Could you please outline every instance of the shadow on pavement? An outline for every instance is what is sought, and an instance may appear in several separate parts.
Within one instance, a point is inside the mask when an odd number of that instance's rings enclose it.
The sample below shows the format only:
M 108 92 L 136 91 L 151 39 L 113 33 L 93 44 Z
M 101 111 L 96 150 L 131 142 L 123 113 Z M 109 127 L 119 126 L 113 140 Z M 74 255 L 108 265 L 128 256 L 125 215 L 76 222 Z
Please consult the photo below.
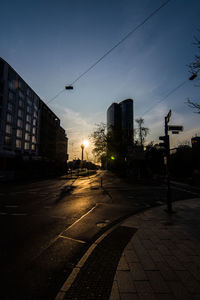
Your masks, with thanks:
M 103 300 L 109 299 L 110 294 L 117 266 L 123 251 L 126 246 L 134 234 L 138 229 L 122 226 L 120 226 L 112 232 L 99 244 L 96 247 L 92 253 L 89 257 L 81 270 L 78 274 L 75 280 L 65 295 L 65 299 L 105 299 Z

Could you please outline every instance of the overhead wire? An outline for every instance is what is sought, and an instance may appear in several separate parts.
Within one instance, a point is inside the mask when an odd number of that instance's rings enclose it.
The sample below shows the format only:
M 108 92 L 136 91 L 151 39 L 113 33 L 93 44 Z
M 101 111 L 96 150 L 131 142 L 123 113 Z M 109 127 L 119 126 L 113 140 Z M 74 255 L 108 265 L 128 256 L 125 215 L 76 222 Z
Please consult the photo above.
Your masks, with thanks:
M 165 100 L 172 94 L 180 88 L 187 82 L 188 82 L 188 79 L 182 82 L 172 90 L 162 99 L 157 102 L 151 107 L 142 114 L 142 117 L 148 113 L 152 110 L 159 104 Z
M 99 63 L 114 50 L 128 38 L 134 33 L 142 26 L 151 18 L 157 13 L 172 0 L 166 0 L 161 6 L 156 9 L 151 13 L 140 23 L 133 29 L 127 34 L 117 43 L 111 48 L 102 56 L 87 69 L 78 76 L 69 86 L 72 86 L 80 79 L 92 69 Z M 47 104 L 51 102 L 57 98 L 65 89 L 62 89 L 61 91 L 50 100 L 47 103 Z

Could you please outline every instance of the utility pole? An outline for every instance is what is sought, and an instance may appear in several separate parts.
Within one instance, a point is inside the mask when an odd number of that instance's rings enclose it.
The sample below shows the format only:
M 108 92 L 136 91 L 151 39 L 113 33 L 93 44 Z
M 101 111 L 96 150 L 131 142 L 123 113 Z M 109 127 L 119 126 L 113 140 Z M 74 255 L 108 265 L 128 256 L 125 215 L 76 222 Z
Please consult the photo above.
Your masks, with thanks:
M 170 215 L 172 212 L 172 196 L 171 192 L 170 177 L 170 141 L 168 131 L 168 123 L 170 119 L 171 115 L 171 109 L 168 114 L 165 118 L 165 129 L 166 147 L 166 166 L 167 184 L 167 211 Z
M 170 141 L 168 131 L 172 131 L 172 134 L 177 134 L 181 131 L 183 131 L 183 126 L 181 125 L 168 125 L 169 122 L 171 117 L 171 110 L 170 110 L 165 118 L 165 126 L 164 130 L 165 132 L 165 136 L 160 136 L 159 139 L 164 141 L 164 143 L 160 143 L 159 145 L 164 147 L 165 149 L 166 157 L 165 162 L 166 166 L 166 170 L 167 188 L 167 211 L 169 214 L 173 213 L 172 208 L 172 198 L 170 180 Z
M 171 194 L 170 177 L 170 144 L 168 130 L 168 124 L 170 120 L 171 116 L 171 110 L 170 110 L 165 118 L 165 125 L 164 129 L 165 133 L 165 136 L 160 136 L 159 139 L 164 141 L 164 142 L 159 144 L 159 145 L 164 147 L 165 149 L 166 157 L 165 162 L 166 166 L 166 170 L 167 188 L 167 212 L 171 214 L 172 212 L 172 199 Z

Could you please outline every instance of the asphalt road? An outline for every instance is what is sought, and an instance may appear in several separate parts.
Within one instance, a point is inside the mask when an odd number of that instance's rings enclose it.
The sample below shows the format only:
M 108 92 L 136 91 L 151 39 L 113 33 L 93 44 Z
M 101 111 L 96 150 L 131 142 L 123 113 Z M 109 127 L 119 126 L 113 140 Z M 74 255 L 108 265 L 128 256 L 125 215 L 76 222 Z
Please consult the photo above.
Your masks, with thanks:
M 108 172 L 102 171 L 97 174 L 89 177 L 83 177 L 76 179 L 63 178 L 26 184 L 10 185 L 1 186 L 0 199 L 0 222 L 1 244 L 0 250 L 1 276 L 1 282 L 0 299 L 25 300 L 54 299 L 59 289 L 77 262 L 94 240 L 107 228 L 124 217 L 140 210 L 156 205 L 160 205 L 166 202 L 166 189 L 165 185 L 153 186 L 130 185 Z M 173 200 L 191 198 L 197 196 L 177 185 L 173 190 Z

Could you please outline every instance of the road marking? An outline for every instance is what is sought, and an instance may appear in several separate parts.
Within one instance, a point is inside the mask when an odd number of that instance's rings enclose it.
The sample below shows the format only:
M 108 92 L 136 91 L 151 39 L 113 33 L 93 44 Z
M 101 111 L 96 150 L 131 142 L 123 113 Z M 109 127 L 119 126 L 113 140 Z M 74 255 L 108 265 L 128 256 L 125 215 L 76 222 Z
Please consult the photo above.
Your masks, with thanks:
M 0 215 L 7 215 L 7 213 L 5 212 L 0 212 Z
M 87 242 L 80 240 L 74 239 L 70 237 L 62 236 L 64 235 L 59 235 L 59 237 L 66 239 L 67 239 L 78 242 L 79 243 L 85 244 Z
M 178 190 L 186 192 L 194 195 L 199 196 L 199 193 L 190 191 L 184 188 L 176 187 L 178 186 L 173 186 L 173 188 Z
M 20 206 L 17 205 L 5 205 L 6 208 L 16 208 Z
M 95 205 L 95 206 L 91 208 L 88 212 L 81 216 L 81 217 L 68 227 L 67 226 L 66 231 L 76 224 L 77 223 L 83 218 L 86 216 L 96 208 L 98 204 Z

